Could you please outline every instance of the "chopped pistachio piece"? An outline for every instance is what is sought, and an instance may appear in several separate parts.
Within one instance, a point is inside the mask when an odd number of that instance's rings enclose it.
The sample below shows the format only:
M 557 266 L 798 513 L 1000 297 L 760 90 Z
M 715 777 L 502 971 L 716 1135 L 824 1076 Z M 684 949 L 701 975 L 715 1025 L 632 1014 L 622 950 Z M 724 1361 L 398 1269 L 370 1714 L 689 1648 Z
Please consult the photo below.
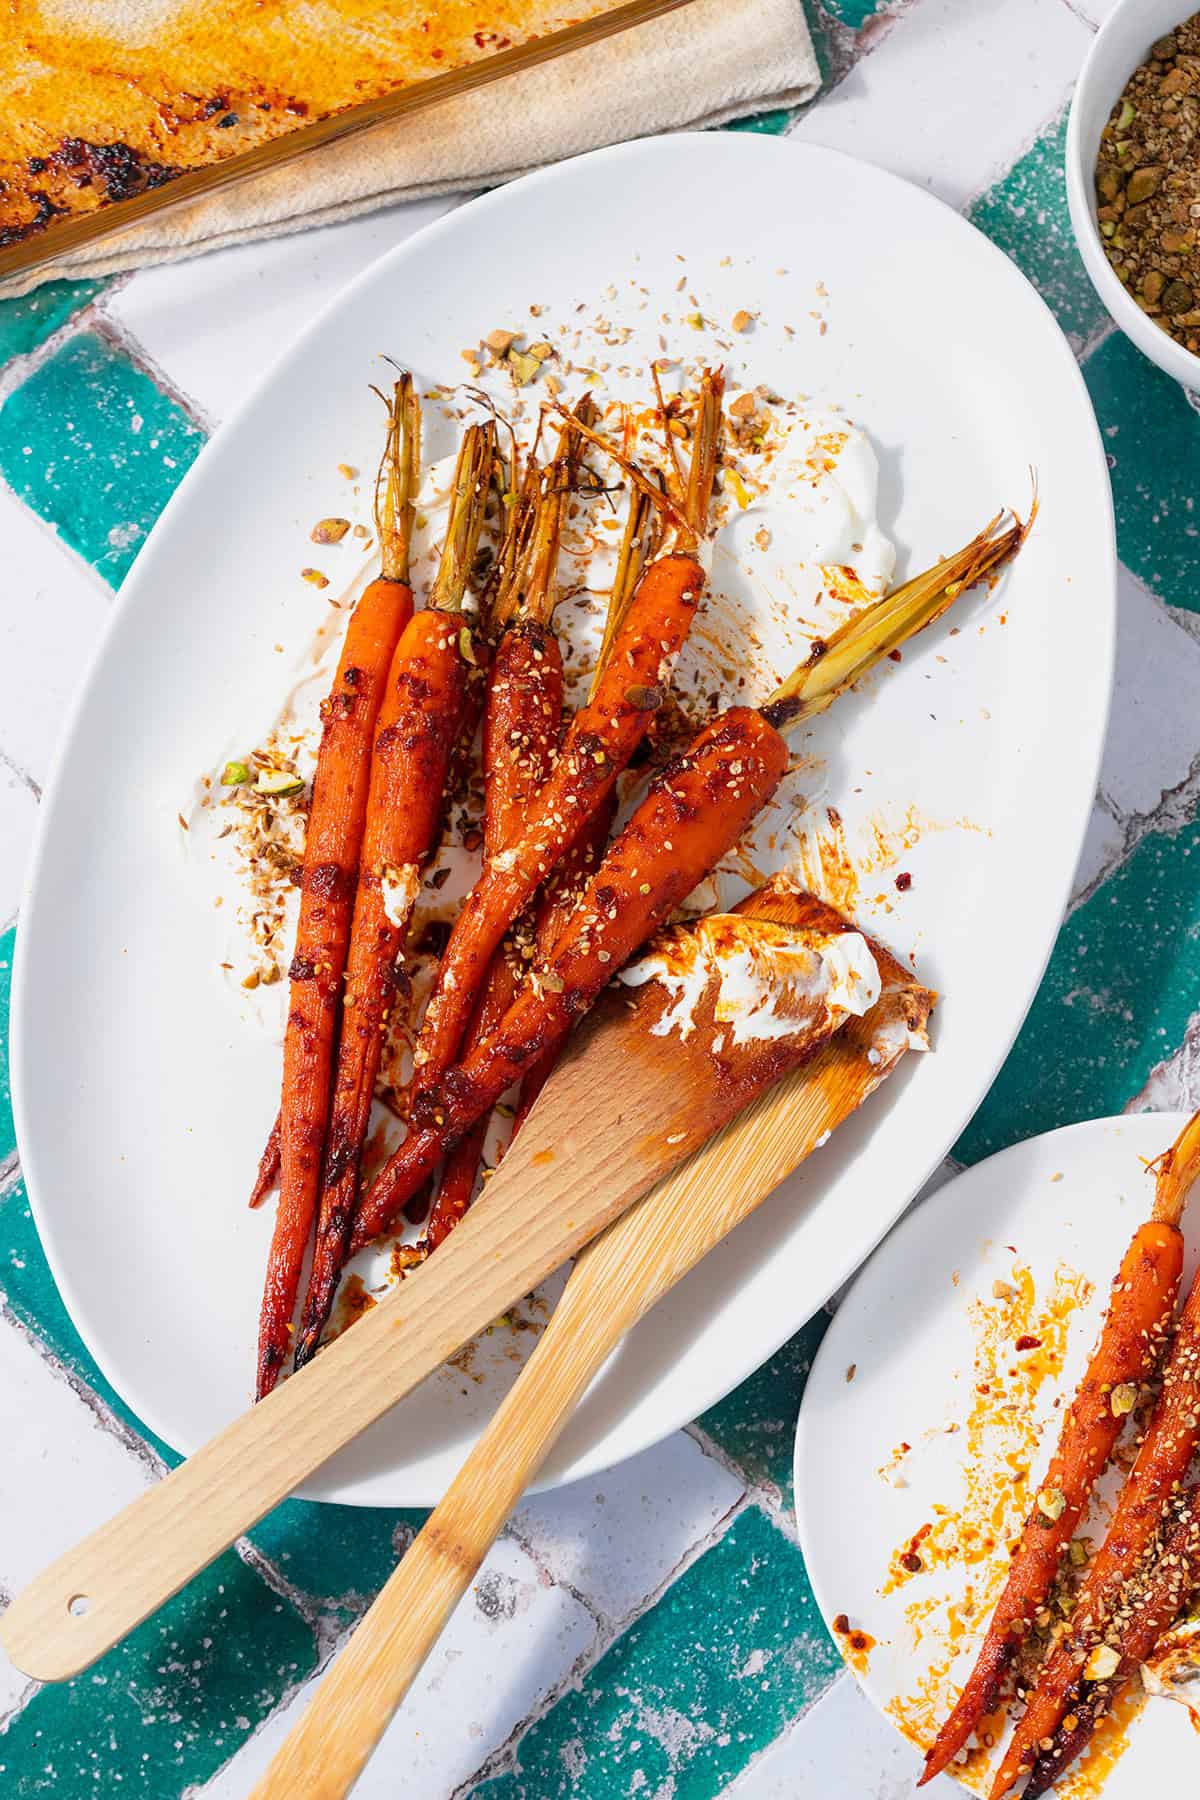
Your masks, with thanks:
M 531 353 L 514 349 L 509 351 L 506 361 L 517 386 L 526 386 L 536 378 L 541 368 L 541 360 Z
M 261 794 L 277 797 L 293 794 L 302 790 L 304 783 L 301 777 L 291 771 L 280 769 L 263 769 L 259 774 L 254 785 L 255 791 Z
M 251 772 L 245 761 L 231 760 L 225 764 L 220 779 L 221 785 L 228 786 L 236 786 L 243 785 L 249 782 L 251 778 Z
M 477 659 L 475 654 L 471 632 L 469 626 L 463 625 L 459 632 L 458 642 L 460 653 L 467 662 L 473 665 L 477 665 Z
M 1114 1417 L 1121 1417 L 1131 1413 L 1137 1401 L 1137 1387 L 1131 1383 L 1121 1383 L 1113 1388 L 1110 1398 L 1110 1408 Z
M 1050 1521 L 1055 1522 L 1061 1517 L 1066 1505 L 1065 1496 L 1057 1488 L 1047 1488 L 1038 1493 L 1036 1504 L 1039 1512 Z
M 1080 1568 L 1088 1562 L 1088 1549 L 1085 1541 L 1081 1539 L 1072 1539 L 1069 1548 L 1069 1558 L 1073 1567 Z
M 1126 131 L 1135 117 L 1135 109 L 1132 103 L 1127 98 L 1123 104 L 1115 126 L 1118 131 Z

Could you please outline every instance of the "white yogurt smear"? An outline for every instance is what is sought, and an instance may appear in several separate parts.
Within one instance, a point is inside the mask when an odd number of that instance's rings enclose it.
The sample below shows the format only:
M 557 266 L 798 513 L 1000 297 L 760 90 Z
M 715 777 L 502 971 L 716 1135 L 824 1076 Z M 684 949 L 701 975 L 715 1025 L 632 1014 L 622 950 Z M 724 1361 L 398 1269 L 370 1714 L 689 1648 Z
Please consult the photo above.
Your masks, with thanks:
M 685 1042 L 696 1027 L 696 1009 L 702 996 L 715 984 L 714 1021 L 729 1026 L 733 1044 L 778 1039 L 817 1028 L 835 1029 L 847 1016 L 862 1016 L 879 998 L 881 977 L 864 937 L 858 932 L 829 933 L 735 914 L 716 914 L 660 935 L 647 954 L 621 972 L 619 981 L 634 988 L 656 979 L 673 999 L 651 1030 L 662 1037 L 676 1030 Z

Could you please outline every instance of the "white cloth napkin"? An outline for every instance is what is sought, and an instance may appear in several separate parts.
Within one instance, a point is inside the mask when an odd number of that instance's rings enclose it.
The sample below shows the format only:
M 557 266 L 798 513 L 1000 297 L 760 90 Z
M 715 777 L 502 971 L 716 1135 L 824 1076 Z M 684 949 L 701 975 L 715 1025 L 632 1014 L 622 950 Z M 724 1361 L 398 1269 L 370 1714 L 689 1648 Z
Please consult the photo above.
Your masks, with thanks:
M 3 285 L 0 294 L 19 295 L 49 280 L 92 276 L 196 255 L 213 248 L 343 219 L 404 200 L 493 185 L 542 165 L 604 145 L 671 129 L 714 125 L 766 109 L 798 105 L 812 96 L 821 81 L 800 0 L 694 0 L 682 9 L 566 56 L 324 150 L 186 207 L 178 208 Z

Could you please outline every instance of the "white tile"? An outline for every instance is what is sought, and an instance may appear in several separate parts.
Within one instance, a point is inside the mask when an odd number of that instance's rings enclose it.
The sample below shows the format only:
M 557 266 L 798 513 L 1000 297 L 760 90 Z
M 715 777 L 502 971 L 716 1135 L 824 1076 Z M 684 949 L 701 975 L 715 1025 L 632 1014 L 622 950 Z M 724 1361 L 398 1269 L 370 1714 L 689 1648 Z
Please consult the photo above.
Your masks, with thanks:
M 1104 23 L 1117 4 L 1119 0 L 1063 0 L 1077 15 L 1089 25 L 1097 27 Z
M 1156 808 L 1164 792 L 1184 781 L 1200 748 L 1200 717 L 1196 703 L 1200 688 L 1200 643 L 1177 623 L 1166 607 L 1124 568 L 1119 579 L 1117 662 L 1113 702 L 1100 782 L 1101 791 L 1121 814 L 1148 814 Z
M 0 756 L 0 930 L 4 930 L 15 916 L 20 900 L 37 822 L 38 807 L 36 798 L 24 778 Z
M 513 1528 L 532 1548 L 539 1563 L 557 1580 L 568 1583 L 608 1620 L 616 1624 L 645 1603 L 730 1511 L 744 1493 L 744 1485 L 699 1448 L 693 1439 L 681 1432 L 598 1478 L 526 1499 L 514 1517 Z
M 849 1675 L 844 1675 L 725 1792 L 728 1800 L 828 1800 L 833 1794 L 848 1800 L 908 1800 L 915 1792 L 922 1759 L 883 1718 Z M 941 1776 L 920 1791 L 931 1800 L 961 1800 L 963 1789 L 947 1776 Z
M 563 1589 L 547 1583 L 516 1541 L 502 1538 L 490 1554 L 476 1584 L 460 1604 L 426 1666 L 353 1792 L 358 1800 L 443 1800 L 465 1781 L 570 1672 L 576 1660 L 595 1643 L 596 1627 L 591 1615 Z M 316 1681 L 308 1683 L 210 1783 L 181 1797 L 186 1800 L 202 1793 L 205 1800 L 243 1800 L 316 1690 Z
M 834 90 L 801 118 L 795 129 L 797 137 L 844 150 L 895 171 L 960 208 L 1004 172 L 1059 109 L 1073 83 L 1092 36 L 1087 25 L 1058 0 L 915 0 Z
M 0 595 L 0 752 L 43 786 L 73 698 L 92 661 L 110 612 L 112 596 L 107 586 L 40 525 L 32 513 L 4 490 L 0 490 L 0 541 L 4 546 L 4 569 Z
M 220 250 L 190 261 L 139 271 L 102 306 L 137 341 L 180 392 L 195 403 L 208 420 L 219 423 L 246 394 L 301 329 L 334 294 L 377 257 L 450 208 L 453 199 L 404 204 L 339 224 Z
M 113 1433 L 105 1429 L 94 1414 L 10 1321 L 0 1316 L 0 1440 L 5 1446 L 0 1472 L 0 1584 L 9 1596 L 18 1591 L 47 1563 L 143 1491 L 151 1479 L 148 1467 Z M 0 1650 L 0 1714 L 6 1712 L 29 1685 Z

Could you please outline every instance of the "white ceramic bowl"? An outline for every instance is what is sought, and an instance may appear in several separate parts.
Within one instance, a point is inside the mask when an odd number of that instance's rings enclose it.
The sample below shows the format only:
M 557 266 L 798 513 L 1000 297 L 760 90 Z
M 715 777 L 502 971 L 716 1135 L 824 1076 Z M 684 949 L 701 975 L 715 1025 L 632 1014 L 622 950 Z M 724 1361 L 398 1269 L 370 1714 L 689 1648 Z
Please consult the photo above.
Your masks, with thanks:
M 1128 79 L 1154 42 L 1190 16 L 1199 0 L 1119 0 L 1095 40 L 1083 66 L 1072 103 L 1066 146 L 1066 180 L 1073 231 L 1090 278 L 1114 321 L 1146 356 L 1189 389 L 1200 393 L 1200 357 L 1183 348 L 1139 308 L 1108 263 L 1096 219 L 1094 171 L 1101 132 Z

